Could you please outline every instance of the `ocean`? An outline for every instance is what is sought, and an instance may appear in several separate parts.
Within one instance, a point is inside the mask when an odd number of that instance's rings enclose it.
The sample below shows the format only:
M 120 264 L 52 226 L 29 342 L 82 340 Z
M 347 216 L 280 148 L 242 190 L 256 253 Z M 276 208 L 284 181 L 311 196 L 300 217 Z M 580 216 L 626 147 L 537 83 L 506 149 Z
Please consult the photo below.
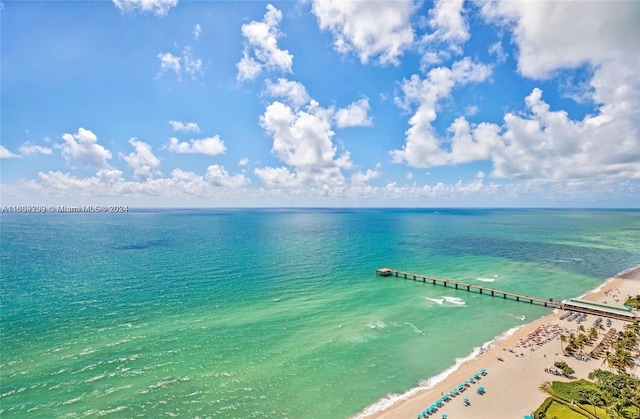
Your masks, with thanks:
M 414 209 L 303 209 L 175 210 L 138 209 L 125 214 L 10 214 L 1 216 L 1 266 L 0 415 L 4 418 L 150 417 L 289 418 L 340 418 L 374 410 L 392 396 L 438 378 L 459 361 L 477 354 L 477 348 L 506 331 L 549 313 L 549 308 L 396 278 L 376 277 L 375 270 L 384 267 L 473 283 L 544 298 L 560 299 L 578 296 L 619 272 L 640 262 L 640 210 Z

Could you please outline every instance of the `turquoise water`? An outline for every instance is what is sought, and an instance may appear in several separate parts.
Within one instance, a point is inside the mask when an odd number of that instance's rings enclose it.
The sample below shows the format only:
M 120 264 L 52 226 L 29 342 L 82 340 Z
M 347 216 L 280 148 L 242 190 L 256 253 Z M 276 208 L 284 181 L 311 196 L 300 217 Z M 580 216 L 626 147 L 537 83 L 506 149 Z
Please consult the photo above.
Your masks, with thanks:
M 4 417 L 223 417 L 332 418 L 352 416 L 391 392 L 402 392 L 445 370 L 480 345 L 508 329 L 548 313 L 546 308 L 394 278 L 375 278 L 376 268 L 387 267 L 474 283 L 489 283 L 493 287 L 555 300 L 576 296 L 599 285 L 605 278 L 640 262 L 640 211 L 529 210 L 378 210 L 148 210 L 116 215 L 92 214 L 1 215 L 1 281 L 0 414 Z

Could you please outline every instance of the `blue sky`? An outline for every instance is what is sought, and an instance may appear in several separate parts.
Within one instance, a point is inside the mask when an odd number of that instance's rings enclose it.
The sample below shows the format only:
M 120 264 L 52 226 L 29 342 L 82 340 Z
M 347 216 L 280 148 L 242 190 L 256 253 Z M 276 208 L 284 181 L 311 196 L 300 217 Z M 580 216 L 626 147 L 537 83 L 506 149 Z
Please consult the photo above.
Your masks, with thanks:
M 1 205 L 38 204 L 161 206 L 412 206 L 639 207 L 640 189 L 640 2 L 392 1 L 319 1 L 255 2 L 152 0 L 2 2 L 1 18 Z

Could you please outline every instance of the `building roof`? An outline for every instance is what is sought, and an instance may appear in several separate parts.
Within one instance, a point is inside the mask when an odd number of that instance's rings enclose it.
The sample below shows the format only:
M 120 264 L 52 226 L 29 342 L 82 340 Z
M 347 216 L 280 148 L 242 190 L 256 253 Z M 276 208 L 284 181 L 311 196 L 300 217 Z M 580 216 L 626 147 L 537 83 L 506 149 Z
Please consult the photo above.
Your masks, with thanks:
M 630 319 L 631 320 L 635 320 L 637 316 L 632 310 L 624 306 L 592 301 L 584 300 L 576 298 L 570 298 L 572 299 L 562 301 L 565 308 L 577 307 L 612 314 Z

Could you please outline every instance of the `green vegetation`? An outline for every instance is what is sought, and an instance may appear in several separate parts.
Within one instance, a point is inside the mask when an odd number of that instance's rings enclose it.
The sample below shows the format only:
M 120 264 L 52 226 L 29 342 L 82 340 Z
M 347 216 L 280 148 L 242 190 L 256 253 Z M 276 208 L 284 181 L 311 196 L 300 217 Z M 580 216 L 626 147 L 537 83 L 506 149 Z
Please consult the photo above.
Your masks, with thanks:
M 575 372 L 574 369 L 569 366 L 566 362 L 562 361 L 555 361 L 554 366 L 562 370 L 563 374 L 568 377 L 572 376 Z
M 635 297 L 631 296 L 630 295 L 626 301 L 625 301 L 624 305 L 628 305 L 637 309 L 640 309 L 640 295 L 636 295 Z
M 615 419 L 640 418 L 640 381 L 629 374 L 635 369 L 635 360 L 640 354 L 640 324 L 633 323 L 626 325 L 611 342 L 603 361 L 603 365 L 607 365 L 610 370 L 597 369 L 590 373 L 588 378 L 594 381 L 580 380 L 568 382 L 556 382 L 543 384 L 540 388 L 551 395 L 535 412 L 535 418 L 588 418 Z M 580 339 L 581 334 L 564 340 L 568 342 L 567 351 L 581 350 Z M 565 362 L 560 361 L 553 364 L 558 368 L 562 369 L 566 376 L 574 372 Z M 591 330 L 589 334 L 592 340 L 597 333 Z
M 565 419 L 584 419 L 585 416 L 571 409 L 567 406 L 558 402 L 553 401 L 547 409 L 545 413 L 547 418 L 551 418 L 555 417 Z

